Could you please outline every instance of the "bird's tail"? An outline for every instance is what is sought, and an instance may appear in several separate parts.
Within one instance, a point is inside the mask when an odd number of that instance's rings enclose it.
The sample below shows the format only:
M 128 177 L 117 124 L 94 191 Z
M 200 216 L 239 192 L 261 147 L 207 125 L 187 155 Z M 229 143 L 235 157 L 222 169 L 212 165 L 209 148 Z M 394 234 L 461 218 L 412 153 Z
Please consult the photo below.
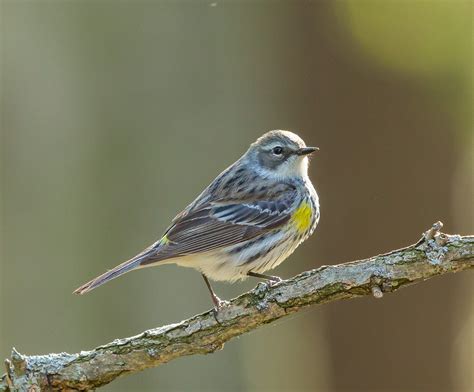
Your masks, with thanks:
M 129 260 L 128 260 L 121 264 L 88 282 L 84 284 L 78 288 L 73 292 L 76 294 L 84 294 L 107 282 L 120 276 L 132 270 L 140 267 L 142 262 L 151 258 L 156 255 L 157 251 L 156 246 L 151 246 L 145 250 L 141 253 Z

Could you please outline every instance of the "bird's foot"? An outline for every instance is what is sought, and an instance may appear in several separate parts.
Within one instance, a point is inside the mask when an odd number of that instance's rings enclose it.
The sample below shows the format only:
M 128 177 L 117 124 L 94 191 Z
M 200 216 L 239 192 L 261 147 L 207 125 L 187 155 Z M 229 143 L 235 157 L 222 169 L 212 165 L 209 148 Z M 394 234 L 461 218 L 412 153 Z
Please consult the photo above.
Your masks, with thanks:
M 248 276 L 257 277 L 255 278 L 265 279 L 268 287 L 272 287 L 282 282 L 283 281 L 280 277 L 276 276 L 269 275 L 257 273 L 251 271 L 247 273 Z
M 219 319 L 218 317 L 221 311 L 225 308 L 229 306 L 230 306 L 230 302 L 225 300 L 222 300 L 218 297 L 214 295 L 212 298 L 214 305 L 213 314 L 214 318 L 219 325 L 220 323 Z
M 220 298 L 215 295 L 212 298 L 214 305 L 214 312 L 217 313 L 224 308 L 230 305 L 230 302 L 225 300 L 221 300 Z
M 269 287 L 273 287 L 277 285 L 283 281 L 283 279 L 277 276 L 271 276 L 271 280 L 270 277 L 266 282 Z

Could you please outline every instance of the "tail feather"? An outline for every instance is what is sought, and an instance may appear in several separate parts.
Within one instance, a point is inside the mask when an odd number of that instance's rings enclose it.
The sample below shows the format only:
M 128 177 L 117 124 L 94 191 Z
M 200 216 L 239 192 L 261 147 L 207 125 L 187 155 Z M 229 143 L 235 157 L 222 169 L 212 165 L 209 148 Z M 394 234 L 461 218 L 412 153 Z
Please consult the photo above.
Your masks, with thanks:
M 156 254 L 156 249 L 152 246 L 136 256 L 129 260 L 128 260 L 103 274 L 84 284 L 75 290 L 74 293 L 82 295 L 109 281 L 118 277 L 136 268 L 140 267 L 142 262 L 149 259 Z

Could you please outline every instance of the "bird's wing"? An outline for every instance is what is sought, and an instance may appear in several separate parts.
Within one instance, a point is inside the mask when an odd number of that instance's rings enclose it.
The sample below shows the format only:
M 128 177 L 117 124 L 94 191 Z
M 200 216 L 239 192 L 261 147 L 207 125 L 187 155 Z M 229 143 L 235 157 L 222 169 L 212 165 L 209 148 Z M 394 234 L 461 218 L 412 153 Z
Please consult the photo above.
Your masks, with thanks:
M 243 242 L 283 225 L 291 218 L 291 209 L 292 201 L 289 197 L 285 199 L 272 201 L 260 200 L 241 203 L 210 203 L 186 214 L 179 216 L 165 234 L 160 247 L 155 256 L 143 261 L 142 265 L 154 263 L 158 261 L 191 254 L 202 253 Z

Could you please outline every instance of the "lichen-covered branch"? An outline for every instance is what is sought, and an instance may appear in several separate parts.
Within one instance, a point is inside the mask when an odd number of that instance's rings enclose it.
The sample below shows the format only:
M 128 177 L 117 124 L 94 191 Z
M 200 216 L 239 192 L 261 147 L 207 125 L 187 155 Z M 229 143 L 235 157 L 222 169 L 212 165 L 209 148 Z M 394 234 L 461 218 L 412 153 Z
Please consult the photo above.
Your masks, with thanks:
M 7 372 L 0 380 L 0 391 L 16 390 L 27 391 L 54 390 L 89 390 L 105 385 L 121 375 L 129 374 L 160 365 L 182 356 L 211 353 L 222 348 L 228 340 L 293 313 L 306 306 L 369 295 L 379 299 L 386 293 L 395 291 L 403 287 L 440 275 L 474 268 L 474 236 L 452 236 L 439 233 L 441 223 L 436 223 L 417 244 L 382 255 L 339 265 L 325 266 L 301 274 L 272 287 L 261 283 L 254 289 L 232 300 L 229 306 L 215 314 L 212 310 L 178 323 L 149 330 L 135 336 L 117 340 L 89 351 L 72 354 L 63 353 L 33 356 L 20 355 L 14 348 L 11 358 L 5 362 Z

